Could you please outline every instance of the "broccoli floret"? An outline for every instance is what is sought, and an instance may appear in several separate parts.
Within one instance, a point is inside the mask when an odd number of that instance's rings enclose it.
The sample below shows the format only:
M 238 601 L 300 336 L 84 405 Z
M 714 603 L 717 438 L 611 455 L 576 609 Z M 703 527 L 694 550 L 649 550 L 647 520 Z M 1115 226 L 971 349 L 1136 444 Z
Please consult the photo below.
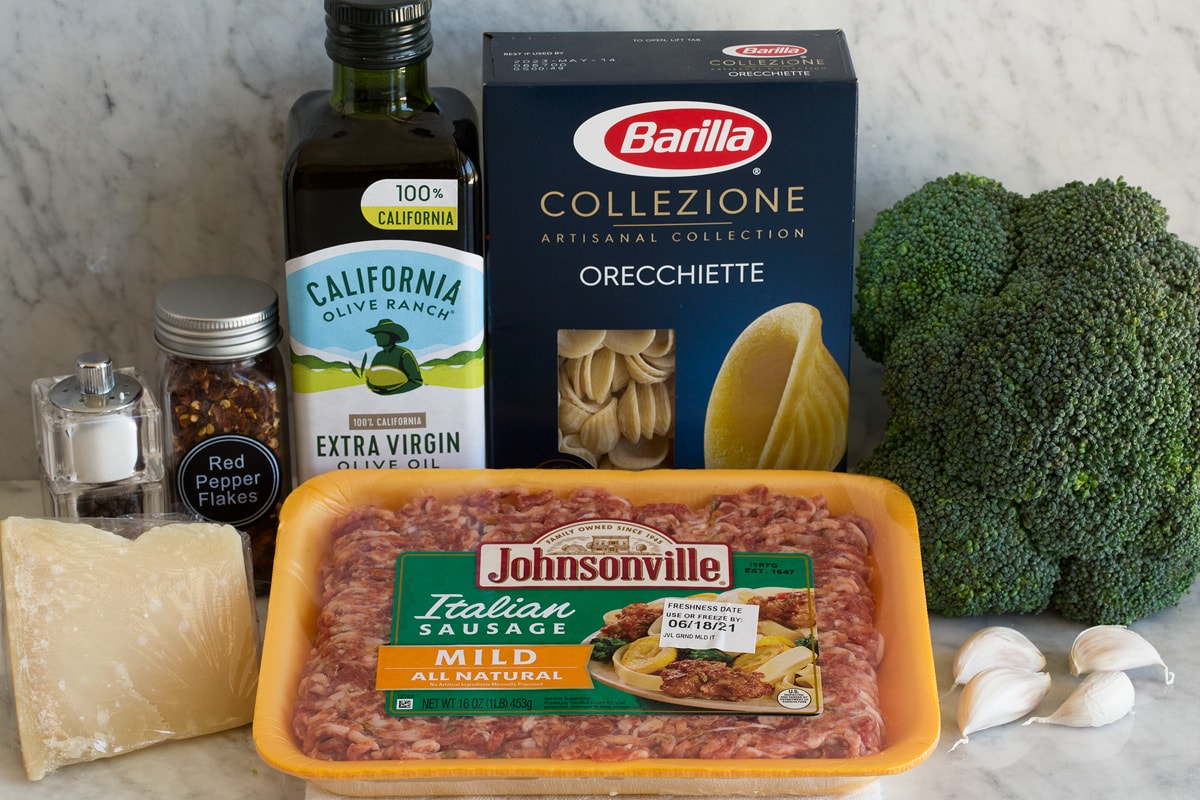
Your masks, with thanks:
M 597 636 L 589 641 L 592 646 L 590 657 L 592 660 L 606 663 L 611 662 L 616 651 L 630 642 L 614 637 L 605 637 Z
M 1174 604 L 1191 586 L 1200 572 L 1200 482 L 1194 473 L 1177 496 L 1160 500 L 1160 507 L 1152 520 L 1122 548 L 1109 557 L 1093 559 L 1069 558 L 1062 561 L 1063 579 L 1056 588 L 1053 605 L 1069 618 L 1120 624 L 1127 623 Z M 1095 586 L 1110 587 L 1105 592 L 1095 592 Z
M 722 663 L 731 664 L 735 659 L 734 655 L 718 649 L 694 649 L 686 648 L 680 650 L 678 656 L 678 660 L 694 660 L 713 661 Z
M 1167 214 L 1161 204 L 1151 195 L 1120 180 L 1100 180 L 1093 184 L 1073 182 L 1062 187 L 1034 194 L 1022 202 L 1015 222 L 1019 233 L 1017 265 L 1021 268 L 1040 272 L 1070 269 L 1083 260 L 1096 256 L 1120 259 L 1139 250 L 1156 246 L 1166 232 Z
M 926 438 L 906 439 L 892 434 L 858 466 L 862 472 L 893 480 L 907 491 L 918 514 L 921 554 L 925 580 L 927 605 L 931 611 L 953 616 L 968 616 L 1012 612 L 1039 612 L 1048 608 L 1059 573 L 1058 561 L 1037 551 L 1021 524 L 1015 502 L 986 494 L 980 487 L 948 475 L 938 441 Z
M 908 490 L 918 512 L 930 608 L 953 616 L 1052 609 L 1086 623 L 1124 623 L 1176 603 L 1200 571 L 1200 518 L 1194 513 L 1197 458 L 1200 450 L 1200 251 L 1166 231 L 1166 213 L 1153 197 L 1118 180 L 1092 184 L 1073 183 L 1014 203 L 1010 236 L 1000 245 L 992 225 L 984 225 L 978 243 L 998 242 L 996 249 L 978 257 L 980 272 L 1003 276 L 989 292 L 974 286 L 931 301 L 927 311 L 896 325 L 882 347 L 883 390 L 892 410 L 883 441 L 856 469 L 889 478 Z M 874 283 L 928 274 L 923 267 L 901 272 L 879 249 L 861 249 L 859 294 L 875 299 L 882 293 Z M 955 237 L 964 236 L 961 219 L 950 218 Z M 857 317 L 871 316 L 871 306 L 858 305 Z M 952 237 L 929 234 L 928 241 L 950 241 Z M 957 269 L 971 271 L 976 255 Z
M 1020 197 L 991 179 L 965 174 L 956 174 L 933 181 L 881 213 L 859 243 L 861 256 L 857 270 L 858 293 L 856 298 L 860 312 L 853 317 L 855 336 L 867 356 L 880 362 L 887 342 L 912 319 L 927 319 L 942 300 L 967 295 L 991 295 L 1002 282 L 1013 263 L 1013 213 Z
M 808 648 L 814 655 L 819 657 L 819 646 L 818 637 L 815 635 L 810 635 L 808 636 L 802 636 L 797 639 L 795 643 L 796 645 Z

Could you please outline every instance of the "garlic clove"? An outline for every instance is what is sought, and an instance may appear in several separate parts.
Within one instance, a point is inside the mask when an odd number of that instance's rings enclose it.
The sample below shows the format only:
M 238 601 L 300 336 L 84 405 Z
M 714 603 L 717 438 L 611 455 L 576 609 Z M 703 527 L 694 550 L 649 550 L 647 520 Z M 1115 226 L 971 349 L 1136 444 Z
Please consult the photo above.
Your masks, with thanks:
M 1117 721 L 1133 711 L 1135 695 L 1133 684 L 1123 671 L 1100 671 L 1089 674 L 1056 711 L 1046 717 L 1032 717 L 1023 724 L 1039 723 L 1054 724 L 1076 727 L 1098 727 Z
M 969 680 L 960 696 L 957 711 L 957 720 L 962 737 L 951 747 L 951 751 L 967 741 L 971 733 L 1008 723 L 1029 713 L 1039 704 L 1049 691 L 1051 678 L 1048 673 L 1009 667 L 996 667 L 981 671 Z
M 966 639 L 959 648 L 953 666 L 954 686 L 964 685 L 973 677 L 984 669 L 999 667 L 1010 667 L 1035 672 L 1041 671 L 1046 666 L 1046 658 L 1038 648 L 1022 633 L 1012 628 L 1003 626 L 990 626 L 978 630 Z
M 1116 625 L 1101 625 L 1086 629 L 1077 636 L 1071 648 L 1069 659 L 1071 674 L 1077 676 L 1100 671 L 1120 671 L 1150 666 L 1160 666 L 1164 669 L 1165 683 L 1169 685 L 1174 682 L 1174 674 L 1169 670 L 1156 648 L 1138 633 L 1124 626 Z

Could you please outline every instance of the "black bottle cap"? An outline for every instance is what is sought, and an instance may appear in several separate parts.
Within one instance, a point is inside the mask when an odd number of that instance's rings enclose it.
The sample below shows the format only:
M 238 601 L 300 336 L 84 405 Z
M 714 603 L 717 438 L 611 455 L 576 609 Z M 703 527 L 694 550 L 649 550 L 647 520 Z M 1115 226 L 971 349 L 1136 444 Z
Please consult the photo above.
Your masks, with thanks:
M 393 69 L 425 59 L 433 49 L 430 19 L 432 0 L 325 0 L 327 32 L 326 39 L 326 53 L 336 63 L 355 68 L 381 70 Z

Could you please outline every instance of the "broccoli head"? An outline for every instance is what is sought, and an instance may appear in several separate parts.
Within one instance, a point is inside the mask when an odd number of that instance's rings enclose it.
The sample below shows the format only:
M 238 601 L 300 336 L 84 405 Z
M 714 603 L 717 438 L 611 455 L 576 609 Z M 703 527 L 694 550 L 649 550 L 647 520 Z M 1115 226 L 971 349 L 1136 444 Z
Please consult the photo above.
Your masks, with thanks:
M 1178 602 L 1200 570 L 1200 519 L 1194 513 L 1200 431 L 1200 252 L 1166 231 L 1167 214 L 1153 198 L 1119 180 L 1073 184 L 1013 202 L 1009 235 L 1001 244 L 987 224 L 978 240 L 1000 246 L 981 258 L 980 271 L 999 278 L 987 292 L 975 286 L 940 297 L 930 296 L 926 312 L 892 320 L 889 334 L 876 345 L 884 367 L 883 390 L 892 411 L 882 444 L 857 469 L 894 480 L 909 492 L 918 511 L 930 608 L 953 615 L 1054 610 L 1087 623 L 1125 623 Z M 859 296 L 879 297 L 877 282 L 904 281 L 905 274 L 878 249 L 860 249 Z M 943 273 L 974 270 L 973 255 Z M 949 218 L 955 237 L 963 236 L 961 219 Z M 869 317 L 873 307 L 859 303 L 855 317 Z M 1025 579 L 1015 580 L 1011 571 L 1026 569 Z

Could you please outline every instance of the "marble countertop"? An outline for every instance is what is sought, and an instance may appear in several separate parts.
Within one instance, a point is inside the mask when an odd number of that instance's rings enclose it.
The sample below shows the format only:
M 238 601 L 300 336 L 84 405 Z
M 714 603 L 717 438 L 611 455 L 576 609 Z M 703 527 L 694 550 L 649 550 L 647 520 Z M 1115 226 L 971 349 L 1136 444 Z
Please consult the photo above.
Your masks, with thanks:
M 844 797 L 853 800 L 914 800 L 928 798 L 1022 798 L 1053 796 L 1064 800 L 1136 796 L 1167 800 L 1192 796 L 1200 778 L 1200 754 L 1195 733 L 1200 707 L 1200 594 L 1200 584 L 1178 606 L 1137 622 L 1134 628 L 1155 645 L 1177 678 L 1171 686 L 1165 685 L 1161 668 L 1143 668 L 1130 673 L 1137 694 L 1134 714 L 1104 728 L 1086 729 L 1014 724 L 973 734 L 969 742 L 950 753 L 958 734 L 955 718 L 957 693 L 944 697 L 941 710 L 942 738 L 928 760 L 907 772 L 884 777 Z M 218 797 L 269 800 L 330 800 L 332 796 L 265 765 L 256 754 L 249 726 L 185 741 L 169 742 L 114 758 L 65 767 L 36 783 L 24 777 L 10 690 L 6 690 L 0 713 L 0 796 L 8 800 L 140 800 L 168 796 L 180 800 Z M 1049 713 L 1077 685 L 1066 665 L 1070 646 L 1081 626 L 1051 615 L 947 619 L 935 617 L 930 620 L 937 679 L 943 693 L 952 684 L 951 665 L 958 646 L 971 632 L 988 624 L 1012 625 L 1027 634 L 1046 654 L 1054 685 L 1037 713 Z M 35 483 L 28 481 L 0 482 L 0 517 L 41 514 Z M 7 666 L 0 671 L 7 686 Z
M 281 147 L 287 107 L 303 92 L 329 83 L 319 0 L 208 0 L 175 4 L 144 0 L 12 4 L 0 33 L 0 352 L 8 379 L 0 387 L 0 516 L 41 513 L 30 476 L 36 474 L 27 392 L 33 378 L 61 374 L 79 351 L 107 348 L 118 364 L 153 367 L 153 296 L 165 281 L 232 270 L 282 285 Z M 478 105 L 480 36 L 483 30 L 636 30 L 840 28 L 846 31 L 860 84 L 856 236 L 872 224 L 877 213 L 932 178 L 960 169 L 995 178 L 1026 194 L 1072 181 L 1122 176 L 1159 198 L 1171 214 L 1171 231 L 1200 244 L 1200 105 L 1189 100 L 1200 90 L 1200 12 L 1190 3 L 1131 3 L 1120 0 L 1020 0 L 979 6 L 948 0 L 813 0 L 609 2 L 456 0 L 436 3 L 433 82 L 463 88 Z M 1196 722 L 1200 717 L 1200 586 L 1181 605 L 1136 623 L 1178 675 L 1168 688 L 1154 669 L 1135 672 L 1136 714 L 1096 731 L 1013 725 L 981 733 L 956 751 L 955 695 L 942 706 L 943 739 L 928 760 L 909 772 L 882 778 L 859 795 L 884 798 L 1105 798 L 1137 795 L 1164 800 L 1194 796 L 1200 777 Z M 139 800 L 152 797 L 326 800 L 301 781 L 275 772 L 257 758 L 249 727 L 66 768 L 34 784 L 24 780 L 11 700 L 0 693 L 0 798 L 9 799 Z M 1044 712 L 1071 690 L 1066 654 L 1080 626 L 1043 616 L 931 620 L 938 681 L 949 687 L 952 656 L 964 638 L 982 625 L 1005 624 L 1020 628 L 1046 651 L 1055 683 Z M 877 440 L 887 415 L 879 390 L 879 368 L 855 352 L 851 457 L 859 457 Z

